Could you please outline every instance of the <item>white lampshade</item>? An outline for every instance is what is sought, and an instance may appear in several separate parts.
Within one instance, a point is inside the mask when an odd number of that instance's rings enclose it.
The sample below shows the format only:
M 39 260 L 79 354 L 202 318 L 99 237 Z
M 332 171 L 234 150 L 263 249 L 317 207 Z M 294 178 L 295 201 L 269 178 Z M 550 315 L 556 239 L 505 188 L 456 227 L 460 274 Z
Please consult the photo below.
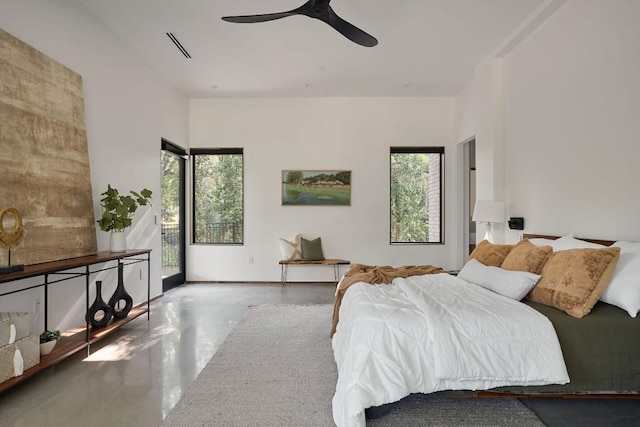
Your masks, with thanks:
M 472 220 L 476 222 L 497 223 L 501 223 L 505 222 L 505 206 L 503 202 L 495 201 L 477 200 L 475 204 Z

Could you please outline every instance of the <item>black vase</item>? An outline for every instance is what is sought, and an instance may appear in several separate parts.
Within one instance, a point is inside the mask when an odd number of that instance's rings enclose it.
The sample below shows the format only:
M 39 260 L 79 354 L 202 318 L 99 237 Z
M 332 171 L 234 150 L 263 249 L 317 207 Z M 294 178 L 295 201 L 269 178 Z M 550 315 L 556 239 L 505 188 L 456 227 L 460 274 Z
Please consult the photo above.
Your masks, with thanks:
M 96 299 L 90 307 L 87 313 L 86 318 L 94 328 L 101 328 L 106 326 L 110 321 L 113 316 L 113 310 L 102 298 L 101 292 L 102 290 L 102 281 L 96 281 Z
M 127 292 L 124 286 L 123 279 L 123 264 L 118 264 L 118 282 L 117 287 L 114 293 L 111 297 L 109 301 L 109 305 L 112 309 L 114 317 L 120 319 L 127 317 L 128 314 L 132 308 L 133 304 L 133 299 Z M 124 302 L 124 306 L 121 310 L 119 307 L 121 305 L 120 302 Z

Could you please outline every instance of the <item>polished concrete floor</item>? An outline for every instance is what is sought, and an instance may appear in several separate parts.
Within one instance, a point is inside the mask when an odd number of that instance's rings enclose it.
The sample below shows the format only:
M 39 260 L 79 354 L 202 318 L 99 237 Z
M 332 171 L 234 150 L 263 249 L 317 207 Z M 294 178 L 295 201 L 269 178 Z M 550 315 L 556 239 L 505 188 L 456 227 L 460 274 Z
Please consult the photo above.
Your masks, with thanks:
M 176 288 L 152 303 L 150 321 L 145 316 L 131 322 L 105 340 L 92 346 L 90 358 L 83 351 L 53 367 L 48 369 L 0 395 L 0 427 L 79 426 L 137 426 L 158 426 L 175 405 L 233 328 L 242 317 L 250 305 L 269 304 L 329 304 L 333 302 L 334 285 L 328 284 L 289 284 L 283 293 L 279 285 L 221 284 L 193 284 Z M 574 426 L 587 427 L 640 425 L 640 401 L 594 401 L 530 399 L 526 402 L 548 426 Z
M 304 284 L 288 285 L 283 293 L 280 285 L 214 284 L 184 285 L 168 292 L 161 298 L 152 303 L 150 320 L 143 316 L 129 323 L 108 338 L 92 346 L 90 358 L 84 352 L 80 352 L 61 363 L 42 372 L 0 395 L 0 427 L 78 426 L 111 427 L 116 426 L 157 427 L 175 405 L 233 328 L 242 317 L 250 305 L 269 304 L 329 304 L 333 302 L 334 285 L 328 284 Z

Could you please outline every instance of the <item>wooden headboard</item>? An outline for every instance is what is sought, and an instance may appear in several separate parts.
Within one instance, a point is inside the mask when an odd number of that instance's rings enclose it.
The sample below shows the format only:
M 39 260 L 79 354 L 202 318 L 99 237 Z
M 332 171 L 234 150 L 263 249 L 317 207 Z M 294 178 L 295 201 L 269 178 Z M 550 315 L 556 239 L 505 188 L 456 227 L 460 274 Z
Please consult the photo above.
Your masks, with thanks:
M 576 239 L 607 246 L 611 246 L 616 241 L 606 240 L 602 240 L 577 237 Z M 528 234 L 523 234 L 523 239 L 538 238 L 542 238 L 554 240 L 558 239 L 561 236 L 556 236 L 537 234 Z

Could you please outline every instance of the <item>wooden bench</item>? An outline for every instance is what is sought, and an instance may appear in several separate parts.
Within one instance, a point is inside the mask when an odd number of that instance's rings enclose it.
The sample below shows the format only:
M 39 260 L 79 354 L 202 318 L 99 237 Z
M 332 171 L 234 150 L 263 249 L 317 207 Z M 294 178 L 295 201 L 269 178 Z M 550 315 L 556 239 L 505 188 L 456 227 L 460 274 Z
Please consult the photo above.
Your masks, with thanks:
M 342 259 L 325 259 L 323 260 L 280 260 L 279 263 L 281 266 L 281 283 L 282 287 L 286 286 L 287 280 L 288 265 L 326 265 L 333 266 L 334 272 L 334 278 L 336 285 L 340 278 L 340 265 L 349 265 L 351 261 Z

